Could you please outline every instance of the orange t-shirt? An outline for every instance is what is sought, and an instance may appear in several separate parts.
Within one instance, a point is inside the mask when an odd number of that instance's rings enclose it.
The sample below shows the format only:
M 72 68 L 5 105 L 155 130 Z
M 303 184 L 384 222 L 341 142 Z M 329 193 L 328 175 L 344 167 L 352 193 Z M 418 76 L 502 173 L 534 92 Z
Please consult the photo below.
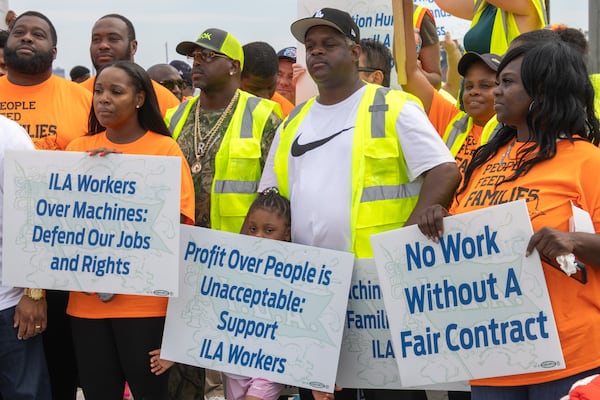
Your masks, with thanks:
M 274 92 L 273 96 L 272 96 L 271 100 L 276 102 L 280 104 L 283 113 L 283 117 L 287 117 L 289 114 L 294 108 L 295 107 L 293 103 L 291 102 L 286 98 L 277 92 Z
M 70 141 L 87 133 L 88 129 L 88 119 L 91 108 L 91 94 L 77 84 L 57 76 L 53 75 L 45 81 L 37 85 L 27 86 L 16 85 L 10 82 L 6 76 L 0 77 L 0 114 L 20 124 L 29 134 L 37 149 L 64 149 Z
M 114 148 L 126 154 L 155 155 L 180 157 L 182 161 L 181 166 L 181 189 L 180 212 L 185 218 L 193 223 L 195 206 L 194 201 L 194 188 L 189 166 L 178 145 L 172 138 L 152 132 L 148 132 L 142 137 L 134 142 L 125 144 L 118 144 L 111 142 L 106 136 L 106 132 L 79 138 L 70 143 L 66 150 L 73 151 L 85 151 L 101 147 Z M 166 316 L 167 297 L 117 294 L 110 302 L 102 302 L 97 296 L 79 292 L 70 292 L 67 313 L 75 317 L 96 319 L 103 318 L 128 318 Z
M 430 110 L 428 116 L 430 121 L 437 131 L 439 135 L 443 138 L 447 128 L 452 120 L 461 110 L 448 100 L 436 90 L 432 88 L 433 92 L 433 96 Z M 460 149 L 455 157 L 461 175 L 464 176 L 465 170 L 475 151 L 480 147 L 481 135 L 484 127 L 473 124 L 471 130 L 467 135 Z
M 153 80 L 152 81 L 153 87 L 156 95 L 160 111 L 162 116 L 164 117 L 168 109 L 178 106 L 181 103 L 173 93 L 165 87 Z M 79 84 L 84 87 L 93 93 L 94 86 L 95 76 L 93 76 L 84 81 Z
M 571 144 L 567 139 L 557 142 L 557 152 L 555 157 L 535 165 L 528 173 L 514 181 L 494 186 L 501 179 L 510 176 L 515 168 L 515 158 L 521 143 L 505 146 L 485 165 L 475 171 L 465 192 L 460 194 L 450 212 L 457 214 L 525 198 L 534 232 L 546 226 L 569 232 L 569 219 L 572 215 L 570 201 L 590 213 L 596 232 L 600 231 L 600 186 L 594 173 L 600 170 L 600 149 L 585 141 L 578 140 Z M 563 272 L 543 262 L 543 269 L 558 330 L 561 345 L 567 369 L 476 380 L 472 381 L 471 385 L 494 386 L 511 386 L 535 384 L 563 378 L 600 366 L 600 271 L 599 266 L 587 266 L 588 284 L 583 284 L 569 277 Z

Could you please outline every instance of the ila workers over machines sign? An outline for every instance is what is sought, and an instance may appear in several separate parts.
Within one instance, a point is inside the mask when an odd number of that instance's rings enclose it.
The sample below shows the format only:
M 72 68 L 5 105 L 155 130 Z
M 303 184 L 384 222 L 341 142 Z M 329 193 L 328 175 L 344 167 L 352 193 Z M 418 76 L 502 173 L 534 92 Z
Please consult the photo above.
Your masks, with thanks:
M 402 385 L 415 386 L 472 379 L 525 373 L 564 368 L 564 362 L 540 259 L 537 253 L 525 258 L 525 252 L 532 230 L 525 202 L 521 200 L 443 219 L 445 232 L 437 244 L 422 235 L 416 225 L 372 236 L 374 254 L 392 336 L 393 351 L 399 367 Z
M 181 158 L 175 157 L 110 154 L 102 157 L 80 152 L 21 151 L 5 153 L 5 177 L 3 243 L 3 281 L 6 285 L 64 290 L 171 296 L 178 295 L 178 268 Z

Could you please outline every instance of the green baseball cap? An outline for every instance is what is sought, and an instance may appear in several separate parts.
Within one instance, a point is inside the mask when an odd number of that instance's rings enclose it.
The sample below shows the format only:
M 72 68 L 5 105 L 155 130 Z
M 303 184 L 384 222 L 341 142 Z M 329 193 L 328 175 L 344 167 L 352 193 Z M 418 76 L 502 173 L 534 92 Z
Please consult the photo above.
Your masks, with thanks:
M 180 42 L 176 47 L 176 52 L 182 55 L 190 56 L 197 47 L 205 48 L 225 55 L 232 59 L 240 62 L 240 70 L 243 69 L 244 59 L 243 49 L 239 42 L 234 36 L 227 32 L 216 28 L 211 28 L 204 31 L 194 42 L 188 41 Z

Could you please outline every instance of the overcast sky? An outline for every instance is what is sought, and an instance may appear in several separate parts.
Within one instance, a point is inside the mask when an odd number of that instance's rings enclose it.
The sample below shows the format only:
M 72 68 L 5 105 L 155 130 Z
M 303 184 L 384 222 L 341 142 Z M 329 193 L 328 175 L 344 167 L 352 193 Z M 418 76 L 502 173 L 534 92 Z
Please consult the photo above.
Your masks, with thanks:
M 80 64 L 91 68 L 89 49 L 91 27 L 98 18 L 107 13 L 120 13 L 131 19 L 134 24 L 139 45 L 135 60 L 146 69 L 153 64 L 184 58 L 175 52 L 175 47 L 180 41 L 193 40 L 206 28 L 217 27 L 231 32 L 243 44 L 257 40 L 269 42 L 276 50 L 296 44 L 289 30 L 289 26 L 296 18 L 296 0 L 218 0 L 214 1 L 202 0 L 104 0 L 100 1 L 78 0 L 8 0 L 9 7 L 18 13 L 33 9 L 50 17 L 58 32 L 58 57 L 53 66 L 63 68 L 68 72 L 75 65 Z M 559 22 L 587 30 L 587 0 L 551 0 L 551 22 Z

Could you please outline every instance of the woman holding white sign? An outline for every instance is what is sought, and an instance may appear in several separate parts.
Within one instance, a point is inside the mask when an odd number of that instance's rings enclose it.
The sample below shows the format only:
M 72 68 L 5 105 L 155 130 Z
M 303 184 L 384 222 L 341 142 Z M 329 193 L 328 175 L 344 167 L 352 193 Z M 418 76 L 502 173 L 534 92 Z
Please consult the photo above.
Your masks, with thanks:
M 125 381 L 129 384 L 135 398 L 166 400 L 168 396 L 167 388 L 168 374 L 157 376 L 151 372 L 148 366 L 149 352 L 161 346 L 167 303 L 167 297 L 144 296 L 119 294 L 102 296 L 79 292 L 71 292 L 67 312 L 71 317 L 76 357 L 80 376 L 80 382 L 87 400 L 122 400 Z M 181 187 L 180 214 L 182 223 L 194 224 L 194 193 L 189 167 L 180 149 L 162 119 L 151 81 L 142 67 L 130 62 L 119 61 L 103 68 L 95 78 L 92 106 L 90 114 L 88 135 L 74 140 L 68 145 L 67 150 L 89 152 L 91 156 L 114 153 L 181 157 Z
M 594 93 L 582 55 L 570 45 L 559 40 L 546 43 L 525 44 L 508 52 L 499 67 L 497 78 L 500 85 L 494 90 L 497 118 L 505 125 L 490 142 L 475 153 L 466 171 L 463 184 L 451 209 L 452 213 L 462 213 L 525 198 L 535 234 L 531 237 L 527 249 L 529 255 L 536 249 L 540 255 L 566 365 L 563 369 L 471 381 L 473 399 L 558 399 L 569 391 L 570 386 L 579 379 L 600 372 L 600 249 L 600 236 L 594 233 L 571 232 L 569 227 L 573 204 L 589 213 L 596 232 L 600 229 L 600 186 L 592 171 L 600 171 L 600 125 L 594 113 Z M 429 209 L 429 215 L 421 219 L 419 226 L 424 234 L 436 241 L 443 233 L 442 216 L 450 214 L 440 206 Z M 567 275 L 559 265 L 563 257 L 574 257 L 575 261 L 569 264 L 577 269 L 575 274 Z

